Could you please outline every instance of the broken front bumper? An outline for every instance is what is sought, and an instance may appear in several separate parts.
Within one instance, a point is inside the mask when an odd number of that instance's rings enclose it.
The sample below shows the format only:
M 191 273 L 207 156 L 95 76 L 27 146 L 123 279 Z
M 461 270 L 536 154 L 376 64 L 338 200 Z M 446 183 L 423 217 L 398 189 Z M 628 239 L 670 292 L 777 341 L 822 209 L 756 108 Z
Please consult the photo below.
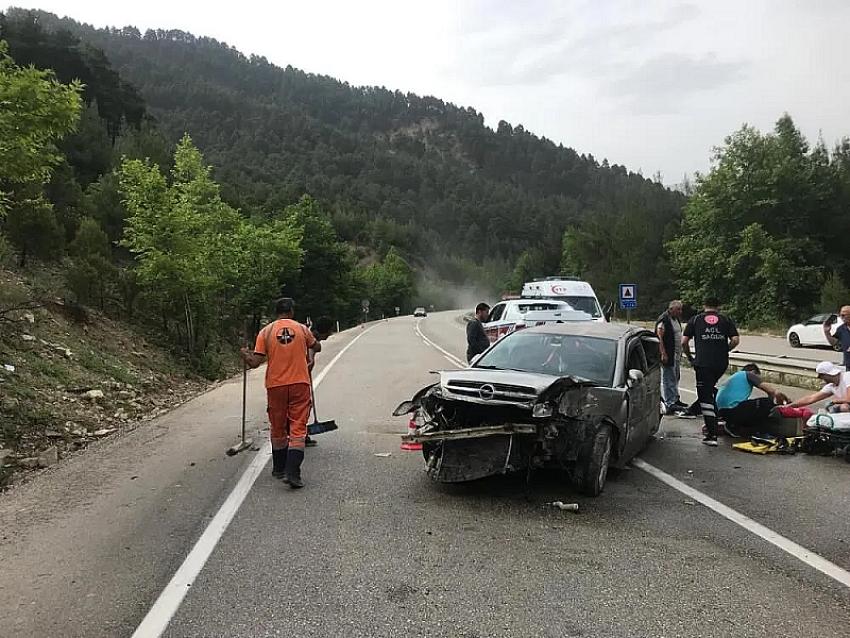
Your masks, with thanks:
M 506 424 L 495 426 L 486 426 L 451 430 L 429 431 L 421 434 L 417 432 L 410 434 L 402 435 L 402 440 L 406 442 L 415 442 L 424 443 L 438 441 L 477 439 L 486 437 L 516 434 L 536 434 L 537 426 L 530 424 Z
M 528 467 L 531 452 L 537 437 L 537 426 L 530 424 L 507 424 L 495 426 L 485 426 L 410 434 L 402 437 L 406 441 L 423 443 L 423 451 L 426 458 L 426 471 L 433 481 L 445 483 L 464 482 L 515 471 Z

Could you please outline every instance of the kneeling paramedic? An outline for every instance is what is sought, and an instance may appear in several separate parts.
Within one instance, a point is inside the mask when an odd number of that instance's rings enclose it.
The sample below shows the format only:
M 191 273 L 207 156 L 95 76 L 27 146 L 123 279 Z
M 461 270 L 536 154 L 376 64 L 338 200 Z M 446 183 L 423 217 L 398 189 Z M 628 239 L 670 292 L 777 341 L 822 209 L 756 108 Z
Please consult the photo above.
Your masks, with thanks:
M 741 428 L 756 430 L 768 420 L 775 405 L 783 405 L 789 402 L 788 397 L 762 380 L 760 370 L 756 364 L 750 363 L 744 366 L 742 370 L 735 373 L 719 388 L 716 399 L 719 416 L 726 420 L 725 430 L 727 434 L 736 438 Z M 750 399 L 753 388 L 757 388 L 766 393 L 768 397 Z
M 272 475 L 281 478 L 293 488 L 300 488 L 304 486 L 301 475 L 311 398 L 309 367 L 316 352 L 321 351 L 321 346 L 307 327 L 294 320 L 294 301 L 290 298 L 281 298 L 276 303 L 277 319 L 263 328 L 258 334 L 253 353 L 246 348 L 242 349 L 242 357 L 249 367 L 254 368 L 268 361 L 265 378 L 267 393 L 273 463 Z

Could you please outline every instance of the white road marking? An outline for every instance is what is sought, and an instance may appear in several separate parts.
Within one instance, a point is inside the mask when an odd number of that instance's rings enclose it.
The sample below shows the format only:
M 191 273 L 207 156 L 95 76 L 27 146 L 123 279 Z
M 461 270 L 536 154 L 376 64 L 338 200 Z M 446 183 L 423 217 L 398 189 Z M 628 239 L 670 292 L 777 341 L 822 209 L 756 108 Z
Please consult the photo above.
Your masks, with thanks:
M 797 559 L 850 589 L 850 572 L 750 518 L 680 481 L 672 476 L 641 459 L 636 457 L 631 461 L 634 466 L 646 472 L 660 481 L 707 507 L 716 513 L 733 522 Z M 448 354 L 447 352 L 423 336 L 417 323 L 416 332 L 432 346 L 441 352 Z M 681 387 L 680 390 L 696 395 L 696 391 Z
M 262 470 L 268 462 L 270 453 L 270 442 L 266 441 L 245 470 L 234 488 L 208 525 L 170 581 L 163 590 L 133 634 L 133 638 L 158 638 L 164 633 L 189 590 L 241 505 Z M 318 387 L 329 372 L 344 354 L 363 336 L 377 326 L 373 325 L 352 339 L 321 371 L 314 379 L 314 386 Z
M 444 357 L 451 363 L 461 368 L 465 368 L 468 366 L 458 358 L 432 341 L 423 334 L 420 328 L 420 319 L 415 326 L 415 332 L 424 342 L 437 350 L 444 355 Z
M 705 506 L 727 519 L 735 523 L 813 568 L 828 576 L 846 587 L 850 588 L 850 572 L 840 567 L 800 545 L 761 524 L 682 482 L 672 476 L 639 458 L 635 458 L 632 462 L 634 466 L 646 472 L 664 483 Z

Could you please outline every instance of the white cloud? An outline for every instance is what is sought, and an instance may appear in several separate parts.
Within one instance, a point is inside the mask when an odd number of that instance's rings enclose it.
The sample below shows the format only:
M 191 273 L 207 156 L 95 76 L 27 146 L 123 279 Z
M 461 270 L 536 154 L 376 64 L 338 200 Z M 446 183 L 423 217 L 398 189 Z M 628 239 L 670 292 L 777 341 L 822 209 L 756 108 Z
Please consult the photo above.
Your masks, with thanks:
M 240 3 L 149 0 L 141 4 L 98 0 L 44 0 L 21 4 L 62 14 L 96 25 L 178 28 L 223 40 L 245 52 L 263 55 L 273 62 L 331 75 L 354 84 L 372 84 L 433 95 L 483 112 L 490 126 L 502 118 L 550 139 L 650 175 L 659 169 L 670 183 L 679 181 L 683 173 L 708 169 L 711 148 L 744 122 L 766 129 L 785 111 L 789 112 L 812 140 L 821 130 L 828 144 L 850 132 L 850 65 L 850 42 L 845 32 L 850 19 L 850 3 L 839 0 L 762 0 L 671 3 L 663 0 L 535 0 L 519 3 L 506 0 L 466 2 L 437 0 L 427 3 L 368 1 L 263 2 L 244 0 Z

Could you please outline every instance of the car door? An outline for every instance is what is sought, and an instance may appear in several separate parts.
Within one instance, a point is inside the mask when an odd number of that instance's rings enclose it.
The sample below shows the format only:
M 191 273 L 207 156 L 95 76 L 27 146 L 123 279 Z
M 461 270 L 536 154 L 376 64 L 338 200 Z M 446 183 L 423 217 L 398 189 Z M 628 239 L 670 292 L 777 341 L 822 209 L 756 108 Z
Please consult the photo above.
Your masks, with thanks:
M 484 326 L 485 332 L 491 343 L 493 343 L 498 339 L 499 327 L 505 308 L 506 304 L 500 303 L 495 306 L 491 309 L 488 321 Z
M 649 388 L 646 359 L 640 337 L 636 336 L 628 341 L 626 348 L 626 364 L 624 372 L 628 404 L 627 421 L 625 427 L 626 442 L 623 453 L 626 460 L 632 457 L 643 447 L 649 427 L 648 422 L 649 403 L 652 397 L 656 396 Z M 636 382 L 629 381 L 629 370 L 638 370 L 645 376 Z M 658 399 L 654 404 L 658 412 Z
M 661 359 L 659 341 L 657 337 L 648 334 L 641 337 L 647 368 L 645 375 L 648 395 L 647 402 L 646 427 L 645 436 L 648 438 L 656 433 L 659 429 L 661 416 L 660 408 L 661 404 Z
M 800 336 L 802 345 L 828 345 L 823 333 L 823 324 L 830 315 L 820 314 L 809 318 L 804 322 L 802 332 Z

